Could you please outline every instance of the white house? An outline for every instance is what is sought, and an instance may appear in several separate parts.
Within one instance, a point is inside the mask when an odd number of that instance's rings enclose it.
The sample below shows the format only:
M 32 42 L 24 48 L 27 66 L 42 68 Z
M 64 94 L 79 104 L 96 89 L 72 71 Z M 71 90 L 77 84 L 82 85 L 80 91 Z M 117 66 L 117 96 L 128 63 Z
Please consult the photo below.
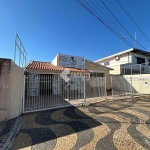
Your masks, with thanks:
M 134 48 L 133 48 L 126 50 L 115 54 L 98 60 L 94 61 L 95 62 L 102 65 L 113 68 L 115 70 L 110 71 L 111 74 L 141 74 L 150 73 L 150 52 L 145 51 Z

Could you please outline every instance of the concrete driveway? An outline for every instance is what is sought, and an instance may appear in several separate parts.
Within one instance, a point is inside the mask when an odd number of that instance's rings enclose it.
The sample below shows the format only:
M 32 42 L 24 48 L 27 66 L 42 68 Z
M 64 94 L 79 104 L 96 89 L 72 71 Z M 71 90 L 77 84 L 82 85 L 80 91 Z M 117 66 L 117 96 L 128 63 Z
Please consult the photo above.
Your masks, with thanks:
M 23 123 L 20 130 L 18 135 L 15 139 L 12 146 L 12 150 L 23 149 L 29 150 L 32 149 L 38 150 L 42 150 L 46 149 L 51 150 L 55 149 L 56 150 L 80 150 L 117 150 L 115 149 L 123 150 L 141 150 L 150 149 L 150 99 L 144 97 L 142 98 L 136 98 L 132 101 L 124 100 L 119 100 L 113 101 L 109 100 L 102 102 L 86 107 L 71 107 L 34 113 L 26 114 L 23 117 Z

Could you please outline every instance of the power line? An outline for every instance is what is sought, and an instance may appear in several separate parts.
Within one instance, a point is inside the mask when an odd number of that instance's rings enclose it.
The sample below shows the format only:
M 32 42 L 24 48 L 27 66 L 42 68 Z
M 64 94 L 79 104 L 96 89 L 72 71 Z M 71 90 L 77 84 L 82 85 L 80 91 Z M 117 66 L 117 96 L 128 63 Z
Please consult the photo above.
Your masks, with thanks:
M 76 2 L 77 2 L 89 12 L 95 17 L 103 24 L 112 32 L 119 38 L 120 38 L 120 33 L 118 33 L 112 26 L 110 27 L 106 22 L 105 24 L 104 20 L 100 19 L 103 18 L 94 10 L 98 15 L 98 16 L 93 12 L 82 2 L 80 1 L 82 0 L 76 0 Z M 133 46 L 130 42 L 125 39 L 123 40 L 128 46 L 132 46 L 133 48 Z M 84 2 L 89 6 L 85 1 Z M 102 18 L 97 17 L 99 16 Z
M 95 11 L 97 15 L 107 24 L 109 25 L 107 26 L 110 26 L 116 33 L 117 35 L 118 33 L 118 31 L 105 20 L 102 16 L 97 13 L 97 11 L 96 11 L 88 4 L 83 0 L 86 4 L 87 5 L 93 10 L 94 10 L 94 13 Z M 91 1 L 90 2 L 97 8 Z
M 102 13 L 114 26 L 116 26 L 117 29 L 121 31 L 119 27 L 118 28 L 112 20 L 111 22 L 111 20 L 106 14 L 101 11 L 102 8 L 99 9 L 98 6 L 97 6 L 90 0 L 89 0 L 92 4 L 92 5 L 96 7 L 98 11 Z M 97 5 L 98 5 L 98 4 L 97 3 Z
M 117 2 L 127 15 L 133 22 L 141 32 L 148 41 L 150 42 L 149 38 L 148 38 L 137 24 L 134 20 L 127 12 L 118 0 L 116 0 Z
M 85 5 L 79 0 L 76 0 L 80 5 L 86 9 L 100 21 L 112 32 L 119 38 L 120 38 L 120 32 L 119 34 L 117 33 L 106 24 L 103 20 L 98 17 Z M 133 45 L 130 43 L 127 42 L 129 41 L 123 41 L 129 46 Z M 85 1 L 85 3 L 86 3 L 86 2 Z
M 99 12 L 100 12 L 112 23 L 119 31 L 118 33 L 120 37 L 120 31 L 121 31 L 120 28 L 119 28 L 106 16 L 94 3 L 90 0 L 89 0 L 92 4 L 93 5 L 96 7 Z M 128 36 L 124 36 L 122 32 L 122 36 L 126 37 Z M 127 39 L 131 41 L 129 42 L 134 42 L 129 39 Z M 126 38 L 125 40 L 127 41 Z M 134 47 L 133 45 L 132 47 Z M 85 1 L 85 3 L 86 3 L 86 2 Z
M 130 38 L 131 36 L 134 41 L 135 39 L 134 38 L 129 32 L 121 23 L 116 17 L 110 10 L 106 4 L 105 4 L 103 0 L 101 0 L 102 3 L 107 9 L 116 20 L 122 27 L 130 36 Z M 146 50 L 144 47 L 145 46 L 142 46 L 137 40 L 137 42 L 142 48 Z

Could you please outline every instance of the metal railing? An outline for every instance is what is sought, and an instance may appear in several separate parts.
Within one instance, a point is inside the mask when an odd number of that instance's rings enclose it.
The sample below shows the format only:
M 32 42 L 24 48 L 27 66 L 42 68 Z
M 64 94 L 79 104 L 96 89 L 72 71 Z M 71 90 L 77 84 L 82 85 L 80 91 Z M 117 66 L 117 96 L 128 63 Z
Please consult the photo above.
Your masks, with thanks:
M 125 66 L 121 66 L 120 70 L 121 68 L 121 75 L 128 75 L 143 74 L 150 74 L 150 63 L 147 63 L 143 64 L 138 64 Z
M 27 53 L 22 43 L 21 39 L 20 39 L 18 34 L 16 32 L 15 39 L 15 44 L 14 59 L 14 64 L 15 62 L 18 66 L 23 68 L 26 67 L 27 57 Z
M 54 75 L 50 74 L 46 75 L 33 74 L 31 75 L 26 75 L 25 80 L 25 92 L 24 105 L 23 112 L 32 112 L 42 110 L 57 108 L 69 106 L 79 105 L 83 105 L 94 102 L 101 101 L 102 99 L 106 99 L 106 78 L 104 77 L 91 77 L 93 78 L 87 77 L 81 77 L 83 76 L 77 77 L 72 77 L 66 82 L 61 76 L 56 74 Z

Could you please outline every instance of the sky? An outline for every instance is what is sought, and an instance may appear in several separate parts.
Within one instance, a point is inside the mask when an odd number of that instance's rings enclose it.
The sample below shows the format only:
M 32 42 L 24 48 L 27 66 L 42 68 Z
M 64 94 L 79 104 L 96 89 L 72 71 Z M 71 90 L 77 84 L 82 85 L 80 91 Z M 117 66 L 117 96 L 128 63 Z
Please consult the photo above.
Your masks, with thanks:
M 76 56 L 81 56 L 85 58 L 93 61 L 119 52 L 133 47 L 126 44 L 119 38 L 115 35 L 103 24 L 93 15 L 74 0 L 14 0 L 1 0 L 0 3 L 0 58 L 9 58 L 14 59 L 14 49 L 15 34 L 17 33 L 19 36 L 27 53 L 27 61 L 33 60 L 40 61 L 51 62 L 57 54 L 66 54 Z M 130 39 L 132 45 L 140 49 L 144 49 L 139 45 L 133 41 L 135 40 L 129 37 L 131 34 L 134 38 L 136 31 L 136 38 L 139 43 L 148 51 L 150 51 L 150 43 L 143 35 L 140 31 L 131 20 L 125 13 L 118 4 L 116 0 L 103 0 L 106 5 L 118 20 L 125 28 L 130 34 L 128 35 L 122 27 L 118 23 L 108 11 L 100 0 L 92 0 L 96 7 L 88 0 L 80 0 L 87 3 L 89 7 L 91 6 L 107 21 L 106 17 L 109 18 L 120 35 L 121 31 L 125 39 Z M 146 36 L 150 39 L 150 0 L 118 0 L 125 9 L 134 20 Z M 18 52 L 16 57 L 19 57 Z

